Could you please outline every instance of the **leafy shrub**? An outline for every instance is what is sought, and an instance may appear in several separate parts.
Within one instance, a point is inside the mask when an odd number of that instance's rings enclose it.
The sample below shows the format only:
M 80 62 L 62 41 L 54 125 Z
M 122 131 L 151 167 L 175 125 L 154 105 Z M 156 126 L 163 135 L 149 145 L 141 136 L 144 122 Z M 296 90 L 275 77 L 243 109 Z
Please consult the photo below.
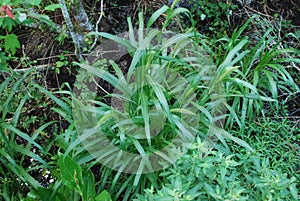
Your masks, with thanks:
M 283 52 L 295 50 L 285 49 L 278 50 L 276 44 L 268 52 L 267 49 L 275 39 L 274 36 L 267 40 L 269 31 L 255 46 L 251 48 L 249 38 L 240 36 L 254 18 L 249 19 L 241 28 L 235 30 L 231 38 L 224 37 L 218 40 L 209 47 L 204 37 L 193 29 L 187 29 L 185 34 L 176 34 L 168 39 L 162 40 L 162 33 L 156 30 L 148 29 L 162 13 L 167 12 L 166 22 L 162 25 L 164 31 L 176 14 L 181 13 L 192 16 L 185 8 L 172 9 L 164 6 L 153 14 L 150 18 L 145 29 L 142 14 L 139 14 L 139 29 L 136 34 L 129 18 L 129 40 L 105 33 L 90 33 L 90 35 L 98 35 L 113 40 L 126 48 L 132 59 L 127 75 L 113 62 L 109 62 L 115 73 L 111 73 L 108 69 L 79 64 L 85 71 L 84 75 L 89 73 L 94 75 L 96 80 L 101 78 L 120 91 L 122 95 L 111 93 L 107 96 L 120 99 L 127 100 L 135 104 L 128 104 L 122 109 L 110 107 L 106 102 L 89 102 L 97 105 L 97 119 L 93 119 L 89 111 L 81 110 L 82 114 L 78 114 L 78 119 L 85 120 L 79 126 L 84 136 L 91 136 L 98 132 L 103 131 L 102 137 L 97 136 L 99 141 L 103 141 L 107 138 L 124 151 L 143 155 L 156 150 L 170 143 L 174 136 L 167 134 L 182 132 L 180 129 L 190 124 L 185 122 L 175 122 L 179 115 L 171 111 L 183 111 L 178 108 L 179 102 L 169 101 L 175 98 L 170 96 L 170 92 L 165 91 L 159 80 L 165 80 L 167 70 L 171 65 L 171 68 L 185 77 L 194 88 L 187 88 L 187 91 L 194 90 L 199 94 L 198 109 L 204 114 L 198 121 L 201 126 L 197 131 L 189 127 L 185 127 L 190 131 L 196 131 L 197 135 L 205 135 L 208 130 L 209 121 L 219 121 L 213 118 L 214 110 L 223 104 L 230 112 L 226 121 L 226 127 L 232 127 L 236 121 L 239 128 L 244 128 L 245 121 L 263 113 L 263 101 L 276 101 L 278 96 L 276 92 L 278 88 L 285 90 L 299 90 L 281 63 L 285 61 L 277 56 Z M 148 106 L 153 106 L 167 117 L 167 125 L 162 132 L 162 139 L 151 138 L 149 133 L 151 112 Z M 156 184 L 154 187 L 157 188 L 157 175 L 153 174 L 143 176 L 139 174 L 128 178 L 128 182 L 120 187 L 123 191 L 130 182 L 131 186 L 125 193 L 127 197 L 133 191 L 137 192 L 146 187 L 138 183 L 142 180 L 144 184 L 148 179 Z M 108 149 L 95 151 L 108 166 L 115 164 L 118 171 L 126 170 L 128 165 L 132 165 L 129 161 L 134 159 L 129 157 L 121 168 L 114 158 L 119 159 L 121 152 L 112 147 L 113 155 L 105 155 Z M 217 66 L 213 75 L 206 73 L 214 71 L 211 64 L 209 71 L 202 63 L 204 58 L 200 50 L 188 45 L 192 41 L 198 43 L 205 49 L 216 62 Z M 247 143 L 233 136 L 221 129 L 215 129 L 216 137 L 223 143 L 225 150 L 229 150 L 224 138 L 230 139 L 251 150 Z M 225 94 L 216 94 L 217 100 L 211 100 L 209 94 L 216 89 L 216 86 L 224 86 Z M 139 173 L 151 170 L 151 164 L 147 160 L 144 165 L 140 164 Z M 114 194 L 116 181 L 123 176 L 116 174 L 110 193 Z M 189 51 L 194 56 L 188 57 L 178 53 L 185 50 L 187 46 Z M 135 136 L 135 131 L 138 131 L 137 126 L 144 126 L 144 134 L 136 133 L 143 136 Z M 92 136 L 91 140 L 86 143 L 93 146 L 96 142 Z M 177 86 L 176 90 L 182 91 L 182 94 L 186 94 L 186 90 Z M 141 79 L 137 82 L 132 82 L 134 76 Z M 126 136 L 126 132 L 131 132 L 134 138 Z M 183 86 L 179 78 L 175 85 Z M 114 115 L 118 115 L 119 122 L 115 122 Z M 151 85 L 150 89 L 144 86 L 144 82 Z M 86 108 L 86 106 L 78 105 L 77 108 Z M 167 48 L 173 49 L 171 53 L 167 52 Z M 264 92 L 271 87 L 271 93 Z M 139 92 L 132 94 L 131 90 Z M 187 109 L 185 113 L 192 114 Z M 128 119 L 136 120 L 130 123 Z M 151 42 L 155 39 L 155 46 Z M 93 99 L 94 94 L 88 98 Z M 222 101 L 225 96 L 227 101 Z M 167 144 L 161 144 L 162 140 Z M 204 76 L 200 73 L 205 71 Z M 140 138 L 146 140 L 136 140 Z M 177 44 L 186 44 L 182 46 Z M 98 128 L 93 130 L 89 128 Z M 167 159 L 171 161 L 172 157 Z M 120 190 L 117 195 L 121 194 Z
M 19 42 L 18 37 L 14 32 L 18 27 L 24 25 L 29 26 L 34 23 L 38 21 L 42 24 L 45 24 L 53 29 L 55 29 L 54 23 L 50 20 L 49 16 L 35 12 L 34 13 L 34 8 L 38 7 L 41 3 L 41 1 L 22 1 L 16 0 L 12 1 L 8 0 L 6 1 L 2 1 L 0 4 L 0 50 L 3 49 L 6 51 L 1 51 L 0 56 L 0 70 L 8 70 L 8 66 L 7 61 L 11 59 L 15 54 L 17 49 L 21 47 Z M 51 5 L 50 5 L 46 7 L 45 6 L 45 10 L 51 10 Z
M 203 144 L 199 139 L 189 153 L 176 162 L 174 166 L 160 174 L 166 179 L 163 186 L 159 191 L 152 188 L 146 189 L 144 195 L 138 195 L 136 200 L 213 200 L 298 200 L 295 176 L 290 178 L 280 169 L 270 167 L 268 158 L 257 154 L 248 152 L 244 154 L 231 154 L 227 155 L 220 151 L 213 151 L 206 157 L 202 157 L 203 149 Z
M 296 58 L 285 59 L 282 53 L 291 52 L 296 55 L 297 51 L 290 49 L 281 49 L 275 36 L 270 37 L 271 31 L 267 31 L 254 47 L 249 38 L 241 34 L 253 19 L 249 20 L 244 26 L 234 32 L 231 38 L 224 37 L 215 41 L 211 40 L 196 32 L 194 26 L 185 30 L 183 34 L 174 34 L 169 37 L 162 37 L 176 15 L 183 13 L 195 24 L 190 12 L 183 8 L 174 8 L 175 3 L 171 7 L 163 6 L 150 17 L 145 30 L 142 14 L 139 14 L 139 28 L 136 33 L 129 18 L 129 38 L 123 38 L 105 33 L 90 33 L 90 35 L 98 35 L 113 40 L 127 49 L 132 59 L 127 75 L 114 61 L 109 61 L 110 69 L 95 65 L 77 64 L 95 77 L 80 77 L 92 82 L 94 78 L 101 78 L 120 91 L 116 93 L 109 93 L 105 98 L 129 101 L 123 109 L 113 108 L 98 96 L 96 101 L 85 100 L 86 106 L 76 98 L 71 89 L 65 91 L 51 92 L 33 82 L 28 77 L 31 70 L 21 76 L 14 73 L 0 84 L 0 164 L 0 195 L 6 200 L 110 200 L 110 193 L 113 200 L 129 200 L 139 193 L 146 193 L 137 197 L 141 200 L 174 200 L 174 198 L 185 200 L 242 200 L 275 199 L 298 200 L 296 187 L 299 187 L 299 158 L 291 156 L 296 152 L 281 147 L 291 147 L 295 136 L 278 135 L 281 140 L 274 139 L 278 125 L 284 127 L 282 133 L 297 132 L 285 124 L 270 123 L 264 126 L 276 129 L 253 136 L 260 131 L 255 124 L 245 124 L 250 120 L 264 113 L 263 101 L 273 101 L 277 107 L 278 91 L 292 92 L 300 90 L 284 67 L 287 62 L 299 62 Z M 190 133 L 196 134 L 197 140 L 190 151 L 179 160 L 173 167 L 160 172 L 141 174 L 150 169 L 149 158 L 142 163 L 135 163 L 136 158 L 127 158 L 126 163 L 120 164 L 116 154 L 105 158 L 106 154 L 115 149 L 103 150 L 96 155 L 105 159 L 106 163 L 100 165 L 82 144 L 82 133 L 89 135 L 100 127 L 113 144 L 127 151 L 142 156 L 171 144 L 179 133 L 184 142 L 192 142 L 194 137 Z M 224 119 L 217 109 L 223 104 L 229 110 L 225 128 L 235 128 L 236 124 L 241 128 L 250 128 L 242 131 L 230 131 L 232 135 L 216 126 L 213 133 L 222 143 L 218 144 L 218 151 L 214 150 L 207 157 L 203 157 L 204 145 L 203 141 L 211 123 L 217 123 Z M 38 107 L 49 107 L 67 123 L 58 130 L 56 122 L 46 122 L 33 116 L 25 118 L 28 105 L 33 98 L 38 103 Z M 17 47 L 16 37 L 5 35 L 2 47 L 13 54 Z M 152 138 L 148 131 L 162 122 L 161 115 L 167 121 L 160 134 Z M 149 29 L 162 14 L 166 19 L 161 31 Z M 131 167 L 138 165 L 137 175 L 122 174 L 127 164 Z M 230 142 L 226 142 L 225 137 L 251 150 L 253 149 L 244 141 L 249 141 L 256 152 L 249 152 Z M 95 104 L 97 119 L 93 118 L 88 104 Z M 54 102 L 56 106 L 52 107 L 46 103 L 39 102 L 40 97 Z M 55 138 L 42 142 L 47 134 L 49 128 Z M 180 106 L 194 102 L 195 111 Z M 12 25 L 1 18 L 2 27 L 9 29 Z M 209 55 L 216 64 L 203 65 Z M 155 125 L 150 120 L 158 113 L 153 111 L 153 107 L 159 114 Z M 46 183 L 40 182 L 43 177 L 51 177 L 51 182 Z M 220 86 L 226 92 L 219 94 L 214 89 Z M 183 147 L 170 153 L 180 153 L 187 150 Z M 5 64 L 7 58 L 5 52 L 0 57 Z M 30 129 L 30 124 L 40 121 L 34 129 Z M 164 155 L 166 159 L 175 162 L 171 155 Z M 41 1 L 34 1 L 29 6 L 37 6 Z M 106 166 L 110 163 L 115 163 L 114 170 Z M 122 122 L 113 121 L 113 115 L 117 116 Z M 197 102 L 191 101 L 193 92 L 197 98 Z M 104 138 L 88 141 L 96 144 Z M 13 41 L 15 47 L 4 46 Z M 13 5 L 20 5 L 21 1 L 16 1 Z M 81 117 L 81 125 L 75 125 Z M 39 172 L 38 178 L 31 172 Z M 189 117 L 194 117 L 192 126 Z M 136 82 L 132 82 L 131 78 L 138 78 Z M 22 14 L 27 8 L 20 8 Z M 230 153 L 231 149 L 240 154 Z M 11 1 L 6 1 L 6 5 L 11 5 Z M 209 7 L 207 14 L 214 9 Z M 37 15 L 43 19 L 47 22 L 47 18 Z M 135 89 L 135 93 L 126 93 Z M 125 131 L 133 135 L 124 135 Z M 186 80 L 190 86 L 185 87 Z M 140 126 L 145 130 L 139 131 Z M 55 9 L 57 5 L 48 9 Z M 163 83 L 168 85 L 167 90 Z M 176 93 L 180 95 L 178 100 Z

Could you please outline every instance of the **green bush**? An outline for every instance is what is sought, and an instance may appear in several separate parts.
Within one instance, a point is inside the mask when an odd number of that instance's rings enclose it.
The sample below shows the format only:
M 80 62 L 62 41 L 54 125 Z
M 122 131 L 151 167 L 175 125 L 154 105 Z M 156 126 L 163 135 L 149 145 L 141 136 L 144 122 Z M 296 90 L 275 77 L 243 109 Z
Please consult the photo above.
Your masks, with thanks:
M 30 26 L 36 22 L 40 23 L 40 29 L 44 25 L 48 26 L 52 29 L 56 29 L 54 24 L 47 15 L 43 14 L 39 14 L 38 12 L 34 12 L 34 8 L 40 7 L 41 1 L 23 1 L 18 0 L 10 1 L 12 0 L 1 1 L 0 6 L 0 50 L 2 50 L 0 54 L 0 71 L 9 69 L 8 61 L 13 58 L 16 53 L 17 49 L 21 47 L 18 37 L 15 33 L 18 28 L 22 26 Z M 58 8 L 57 4 L 52 4 L 45 7 L 44 10 L 50 10 L 54 11 L 57 7 Z
M 203 157 L 203 144 L 198 138 L 198 141 L 186 156 L 181 158 L 173 167 L 160 174 L 165 180 L 162 188 L 158 190 L 151 188 L 145 190 L 144 194 L 138 195 L 136 200 L 186 200 L 254 200 L 298 200 L 296 184 L 298 180 L 294 177 L 289 178 L 286 172 L 282 172 L 282 169 L 275 167 L 270 167 L 269 160 L 266 156 L 248 152 L 243 154 L 231 154 L 227 155 L 220 151 L 213 151 L 207 156 Z
M 232 136 L 216 124 L 223 118 L 219 113 L 224 96 L 218 86 L 222 86 L 223 76 L 218 71 L 204 51 L 202 47 L 198 45 L 200 34 L 196 32 L 194 26 L 182 34 L 172 33 L 166 29 L 176 15 L 183 13 L 190 17 L 188 10 L 183 8 L 174 9 L 164 6 L 158 10 L 152 15 L 144 28 L 144 20 L 141 12 L 139 16 L 139 27 L 135 33 L 130 19 L 128 19 L 129 25 L 128 38 L 116 36 L 106 33 L 93 32 L 88 35 L 99 35 L 114 41 L 125 47 L 132 58 L 128 73 L 124 73 L 114 61 L 109 61 L 113 72 L 106 66 L 100 65 L 77 64 L 83 69 L 78 78 L 79 82 L 74 85 L 81 94 L 74 101 L 75 120 L 79 135 L 84 141 L 85 147 L 105 165 L 103 175 L 112 175 L 112 169 L 118 171 L 114 177 L 105 177 L 101 182 L 103 187 L 112 178 L 109 192 L 114 195 L 116 200 L 123 193 L 122 199 L 126 200 L 136 192 L 141 192 L 149 186 L 150 182 L 154 184 L 155 188 L 159 188 L 160 178 L 155 171 L 178 159 L 185 150 L 187 145 L 193 142 L 194 136 L 211 137 L 218 138 L 226 145 L 224 138 L 228 138 L 251 150 L 247 143 Z M 82 76 L 92 75 L 96 81 L 103 80 L 110 84 L 118 93 L 108 92 L 107 97 L 118 101 L 123 105 L 116 107 L 104 101 L 98 101 L 95 92 L 89 92 L 91 86 L 87 87 Z M 151 28 L 152 24 L 164 13 L 166 13 L 166 19 L 161 31 Z M 151 137 L 152 129 L 159 129 L 160 125 L 154 123 L 166 121 L 164 125 L 155 137 Z M 125 174 L 121 172 L 130 172 L 136 170 L 135 175 L 131 175 L 126 178 L 126 182 L 122 183 Z M 155 159 L 155 167 L 149 162 Z M 102 149 L 95 148 L 95 145 L 103 146 Z M 150 158 L 153 152 L 157 159 Z M 126 152 L 134 155 L 124 156 Z M 224 62 L 222 69 L 228 66 Z M 238 53 L 236 51 L 230 54 L 234 55 Z M 107 140 L 113 144 L 106 144 Z M 94 115 L 91 111 L 95 111 Z

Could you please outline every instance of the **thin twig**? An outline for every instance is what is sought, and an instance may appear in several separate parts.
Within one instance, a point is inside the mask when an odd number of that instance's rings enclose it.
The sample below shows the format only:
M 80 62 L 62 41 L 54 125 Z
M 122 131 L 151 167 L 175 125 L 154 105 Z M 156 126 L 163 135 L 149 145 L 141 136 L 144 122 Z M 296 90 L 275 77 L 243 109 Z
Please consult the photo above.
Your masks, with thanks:
M 244 7 L 256 13 L 261 15 L 272 19 L 273 17 L 267 14 L 262 13 L 254 9 L 249 6 L 245 5 L 247 6 Z
M 103 5 L 103 0 L 101 0 L 100 15 L 96 23 L 95 30 L 96 34 L 98 32 L 99 26 L 100 23 L 103 16 L 104 16 Z M 96 35 L 95 39 L 91 47 L 92 50 L 94 48 L 96 44 L 98 39 L 98 35 Z
M 61 56 L 66 56 L 64 57 L 73 56 L 77 56 L 73 53 L 71 53 L 69 54 L 56 55 L 52 56 L 39 58 L 35 59 L 38 61 L 46 60 L 50 59 L 59 58 Z M 89 56 L 89 54 L 81 54 L 84 56 Z
M 94 77 L 93 79 L 94 83 L 104 92 L 108 95 L 110 93 L 108 92 L 100 85 L 99 85 L 95 79 Z
M 54 64 L 50 64 L 52 65 L 46 64 L 42 65 L 33 66 L 29 68 L 17 69 L 13 69 L 14 72 L 23 73 L 24 73 L 33 68 L 37 71 L 42 72 L 40 71 L 44 71 L 56 65 Z

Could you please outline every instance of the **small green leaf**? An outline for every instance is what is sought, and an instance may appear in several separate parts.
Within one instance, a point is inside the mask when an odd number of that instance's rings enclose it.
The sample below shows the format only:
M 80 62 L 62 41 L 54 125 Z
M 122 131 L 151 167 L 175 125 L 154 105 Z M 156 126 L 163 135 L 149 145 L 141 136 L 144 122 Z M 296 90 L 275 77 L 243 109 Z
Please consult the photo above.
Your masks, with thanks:
M 297 195 L 298 193 L 297 192 L 296 183 L 294 183 L 290 185 L 289 188 L 293 198 L 296 200 L 298 200 L 298 196 Z
M 101 192 L 95 199 L 95 201 L 112 201 L 110 194 L 105 190 Z
M 43 9 L 45 10 L 52 11 L 54 11 L 59 8 L 61 8 L 63 7 L 59 4 L 52 4 L 47 6 Z
M 5 64 L 0 63 L 0 71 L 9 72 L 8 66 L 9 65 Z
M 203 185 L 205 185 L 205 189 L 209 195 L 213 197 L 213 198 L 217 198 L 217 196 L 216 192 L 211 185 L 210 185 L 206 183 Z
M 32 0 L 27 2 L 30 3 L 28 4 L 35 6 L 36 6 L 40 5 L 41 1 L 42 0 Z
M 59 61 L 56 62 L 56 67 L 60 68 L 61 67 L 65 64 L 63 63 L 65 62 Z

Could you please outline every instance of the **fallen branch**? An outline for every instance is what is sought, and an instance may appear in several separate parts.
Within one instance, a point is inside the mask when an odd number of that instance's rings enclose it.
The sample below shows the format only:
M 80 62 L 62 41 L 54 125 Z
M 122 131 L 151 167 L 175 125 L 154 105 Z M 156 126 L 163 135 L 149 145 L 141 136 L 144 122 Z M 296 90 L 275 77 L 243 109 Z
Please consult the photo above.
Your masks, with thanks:
M 24 73 L 33 68 L 37 71 L 40 72 L 47 70 L 50 68 L 54 67 L 56 65 L 54 64 L 43 64 L 45 65 L 40 65 L 34 66 L 27 68 L 17 69 L 13 69 L 14 72 L 23 73 Z

